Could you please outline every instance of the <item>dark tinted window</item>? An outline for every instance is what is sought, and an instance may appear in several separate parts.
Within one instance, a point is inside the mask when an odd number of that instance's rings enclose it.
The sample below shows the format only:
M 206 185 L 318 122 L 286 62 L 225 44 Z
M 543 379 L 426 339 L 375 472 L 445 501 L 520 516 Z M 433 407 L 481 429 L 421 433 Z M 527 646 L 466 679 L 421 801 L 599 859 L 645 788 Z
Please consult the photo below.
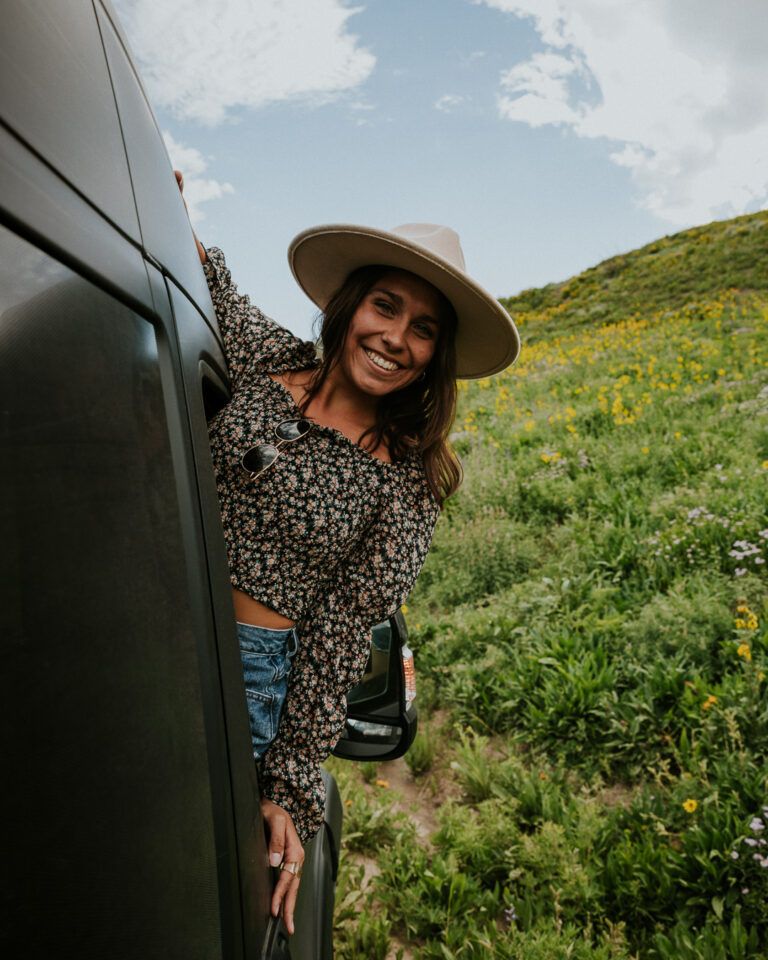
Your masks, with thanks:
M 0 117 L 113 221 L 138 240 L 136 215 L 118 118 L 97 22 L 91 0 L 67 0 L 63 2 L 44 0 L 8 0 L 2 4 L 2 26 L 0 30 Z
M 165 146 L 151 110 L 125 51 L 109 19 L 99 9 L 99 17 L 117 102 L 120 114 L 145 248 L 177 281 L 204 310 L 211 312 L 210 299 L 187 217 L 179 195 Z

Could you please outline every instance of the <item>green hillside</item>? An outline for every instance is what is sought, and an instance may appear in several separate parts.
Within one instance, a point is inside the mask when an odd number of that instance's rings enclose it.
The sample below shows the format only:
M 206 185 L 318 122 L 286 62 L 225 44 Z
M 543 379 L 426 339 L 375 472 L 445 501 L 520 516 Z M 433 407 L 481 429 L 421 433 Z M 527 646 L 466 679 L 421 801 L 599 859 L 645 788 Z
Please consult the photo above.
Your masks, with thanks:
M 560 332 L 577 326 L 622 320 L 634 314 L 679 308 L 692 299 L 711 297 L 729 288 L 766 295 L 768 290 L 768 211 L 688 230 L 656 241 L 631 253 L 611 258 L 563 283 L 527 290 L 516 296 L 500 301 L 524 328 L 527 339 L 545 336 L 550 327 L 541 321 L 551 320 Z
M 494 378 L 463 384 L 453 442 L 465 465 L 466 481 L 440 518 L 432 550 L 407 609 L 420 684 L 422 731 L 408 759 L 418 807 L 407 817 L 381 769 L 337 766 L 347 805 L 347 854 L 340 884 L 337 941 L 338 956 L 429 960 L 548 960 L 561 957 L 684 960 L 768 957 L 768 323 L 768 213 L 693 229 L 608 261 L 563 284 L 525 292 L 505 303 L 520 324 L 524 350 L 516 367 Z

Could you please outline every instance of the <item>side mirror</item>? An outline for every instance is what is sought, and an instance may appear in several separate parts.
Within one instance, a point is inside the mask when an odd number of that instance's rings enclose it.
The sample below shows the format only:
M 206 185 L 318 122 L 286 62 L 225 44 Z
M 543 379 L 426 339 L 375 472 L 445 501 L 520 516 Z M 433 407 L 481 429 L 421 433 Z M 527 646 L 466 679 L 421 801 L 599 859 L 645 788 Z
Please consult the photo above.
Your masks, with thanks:
M 413 704 L 415 693 L 412 658 L 407 646 L 407 629 L 403 615 L 398 611 L 392 618 L 374 627 L 370 657 L 362 680 L 347 696 L 347 719 L 341 737 L 332 752 L 337 757 L 359 761 L 374 760 L 380 761 L 396 759 L 405 753 L 415 738 L 417 727 L 417 711 Z

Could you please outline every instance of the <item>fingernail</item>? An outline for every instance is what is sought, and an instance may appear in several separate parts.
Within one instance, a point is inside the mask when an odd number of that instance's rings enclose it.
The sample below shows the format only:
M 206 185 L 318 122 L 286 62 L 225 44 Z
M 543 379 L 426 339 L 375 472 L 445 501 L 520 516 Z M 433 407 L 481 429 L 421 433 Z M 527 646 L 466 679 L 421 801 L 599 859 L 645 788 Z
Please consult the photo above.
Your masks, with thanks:
M 277 852 L 272 852 L 270 855 L 270 864 L 272 867 L 276 867 L 280 865 L 281 859 L 281 855 Z

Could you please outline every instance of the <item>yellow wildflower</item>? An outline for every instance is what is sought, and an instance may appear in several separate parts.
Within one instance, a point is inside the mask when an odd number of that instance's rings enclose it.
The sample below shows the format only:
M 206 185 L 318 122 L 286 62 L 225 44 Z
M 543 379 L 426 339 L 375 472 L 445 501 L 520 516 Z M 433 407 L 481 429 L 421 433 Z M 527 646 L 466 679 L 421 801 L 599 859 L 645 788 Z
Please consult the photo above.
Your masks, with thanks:
M 734 622 L 737 629 L 744 629 L 746 625 L 745 621 L 744 620 L 740 618 L 736 618 Z
M 750 646 L 746 643 L 741 643 L 737 650 L 737 655 L 742 657 L 749 662 L 752 660 Z
M 692 798 L 688 798 L 681 804 L 687 813 L 691 814 L 695 812 L 698 806 L 698 804 L 696 800 Z
M 376 785 L 380 787 L 388 787 L 389 785 L 389 781 L 382 779 L 377 779 L 376 781 Z

